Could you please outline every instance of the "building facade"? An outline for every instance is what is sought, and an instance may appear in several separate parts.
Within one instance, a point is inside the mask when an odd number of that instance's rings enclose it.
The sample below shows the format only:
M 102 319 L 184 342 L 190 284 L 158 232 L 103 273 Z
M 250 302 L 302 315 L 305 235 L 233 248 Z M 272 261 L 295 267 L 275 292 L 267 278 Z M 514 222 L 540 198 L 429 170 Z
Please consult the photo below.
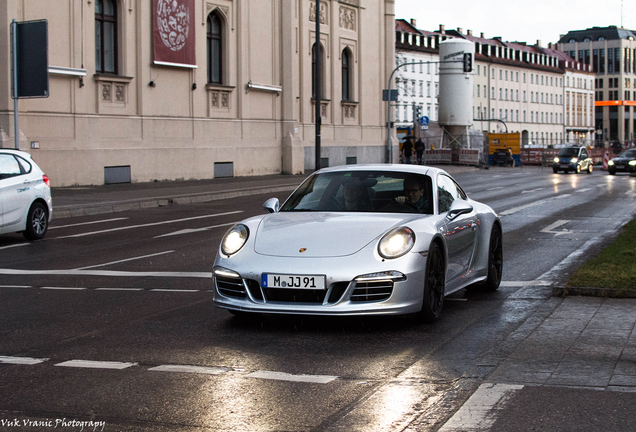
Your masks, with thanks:
M 636 31 L 611 26 L 609 27 L 595 27 L 584 30 L 570 31 L 559 40 L 558 49 L 564 52 L 582 64 L 590 65 L 596 74 L 595 81 L 595 119 L 596 139 L 599 144 L 604 145 L 611 143 L 631 144 L 636 141 Z
M 0 146 L 14 148 L 9 35 L 11 21 L 48 20 L 49 98 L 19 100 L 20 148 L 31 152 L 56 186 L 203 178 L 302 172 L 315 167 L 314 66 L 317 57 L 321 58 L 321 156 L 323 165 L 385 161 L 386 157 L 386 108 L 378 93 L 385 87 L 395 61 L 394 0 L 322 0 L 318 16 L 314 0 L 91 0 L 56 2 L 52 8 L 50 0 L 7 0 L 0 4 L 0 104 Z M 316 50 L 316 19 L 320 20 L 320 48 Z
M 594 104 L 594 95 L 591 89 L 592 78 L 591 67 L 578 62 L 549 45 L 543 48 L 539 40 L 535 46 L 520 42 L 506 42 L 498 38 L 486 38 L 482 32 L 478 37 L 470 29 L 464 33 L 462 29 L 448 30 L 441 26 L 435 33 L 415 29 L 414 25 L 403 20 L 396 20 L 396 64 L 403 60 L 414 61 L 426 54 L 439 61 L 437 43 L 448 38 L 460 38 L 475 43 L 475 56 L 473 64 L 474 89 L 473 96 L 473 128 L 485 132 L 499 133 L 504 132 L 520 132 L 522 139 L 522 145 L 547 147 L 578 143 L 592 144 L 594 127 L 589 109 Z M 417 104 L 426 104 L 426 100 L 418 99 L 418 87 L 413 88 L 413 82 L 418 80 L 409 69 L 411 75 L 405 74 L 405 81 L 411 84 L 403 87 L 410 92 L 401 99 L 403 105 L 408 105 L 409 98 L 417 100 Z M 565 126 L 568 118 L 574 123 Z M 405 116 L 404 120 L 408 122 L 412 117 Z M 414 110 L 406 108 L 406 115 Z M 566 117 L 566 107 L 569 111 L 570 117 Z M 575 101 L 566 106 L 568 100 Z M 573 109 L 576 117 L 572 120 Z

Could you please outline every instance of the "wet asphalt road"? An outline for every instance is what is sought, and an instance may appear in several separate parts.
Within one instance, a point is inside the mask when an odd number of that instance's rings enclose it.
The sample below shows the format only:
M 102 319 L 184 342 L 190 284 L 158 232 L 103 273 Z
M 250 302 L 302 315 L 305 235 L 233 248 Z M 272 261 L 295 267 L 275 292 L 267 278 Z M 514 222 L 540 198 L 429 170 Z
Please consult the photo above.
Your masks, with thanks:
M 575 266 L 606 244 L 635 213 L 636 179 L 602 173 L 557 175 L 544 168 L 469 170 L 454 174 L 471 198 L 490 204 L 503 218 L 505 263 L 502 288 L 496 293 L 458 293 L 447 299 L 441 320 L 433 325 L 418 325 L 401 318 L 354 318 L 258 317 L 245 321 L 212 307 L 209 275 L 217 244 L 230 223 L 262 212 L 261 204 L 272 195 L 284 199 L 286 192 L 211 202 L 55 220 L 45 241 L 28 244 L 17 234 L 0 238 L 0 420 L 36 422 L 19 430 L 46 430 L 47 421 L 66 419 L 63 430 L 81 430 L 71 422 L 103 422 L 103 431 L 191 431 L 420 430 L 438 430 L 493 370 L 493 365 L 483 361 L 534 314 L 551 307 L 549 286 L 561 283 Z M 21 364 L 2 362 L 3 357 L 32 359 Z

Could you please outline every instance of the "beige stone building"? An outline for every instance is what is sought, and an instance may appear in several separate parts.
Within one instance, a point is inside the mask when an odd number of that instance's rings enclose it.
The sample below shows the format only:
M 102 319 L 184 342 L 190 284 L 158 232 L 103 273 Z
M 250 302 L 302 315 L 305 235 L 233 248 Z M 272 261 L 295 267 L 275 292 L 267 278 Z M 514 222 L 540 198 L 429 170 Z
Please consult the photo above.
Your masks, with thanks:
M 316 24 L 315 1 L 305 0 L 7 0 L 0 2 L 0 146 L 14 148 L 13 106 L 10 72 L 10 21 L 48 20 L 49 98 L 19 99 L 20 148 L 30 152 L 51 178 L 55 186 L 257 175 L 301 172 L 315 168 L 315 138 L 312 75 Z M 322 76 L 322 161 L 331 166 L 348 163 L 384 162 L 386 158 L 386 106 L 380 97 L 395 63 L 394 0 L 322 0 L 320 8 Z M 186 60 L 174 60 L 168 57 L 184 47 L 190 51 Z

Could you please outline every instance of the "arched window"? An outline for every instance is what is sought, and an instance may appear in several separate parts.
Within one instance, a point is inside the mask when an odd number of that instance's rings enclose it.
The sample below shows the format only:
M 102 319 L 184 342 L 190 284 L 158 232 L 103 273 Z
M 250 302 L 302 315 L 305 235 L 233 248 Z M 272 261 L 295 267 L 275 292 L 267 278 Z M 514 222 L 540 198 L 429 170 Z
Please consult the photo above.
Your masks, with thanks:
M 324 50 L 321 44 L 319 45 L 320 65 L 320 97 L 324 99 L 325 91 L 325 65 Z M 312 97 L 316 98 L 316 81 L 317 69 L 316 44 L 314 43 L 312 50 Z
M 218 84 L 222 84 L 223 63 L 222 58 L 223 36 L 223 29 L 222 20 L 215 11 L 208 16 L 207 23 L 207 55 L 208 83 Z
M 116 0 L 95 0 L 95 44 L 96 66 L 95 68 L 97 73 L 117 73 L 117 15 Z
M 352 58 L 350 50 L 347 48 L 345 48 L 342 53 L 342 101 L 352 101 L 353 97 L 352 84 Z

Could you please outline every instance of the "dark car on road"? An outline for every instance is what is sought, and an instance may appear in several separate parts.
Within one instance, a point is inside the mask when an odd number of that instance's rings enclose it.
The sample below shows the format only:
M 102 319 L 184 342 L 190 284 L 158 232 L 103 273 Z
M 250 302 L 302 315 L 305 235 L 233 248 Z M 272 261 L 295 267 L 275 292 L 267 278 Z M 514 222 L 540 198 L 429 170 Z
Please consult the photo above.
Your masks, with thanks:
M 566 173 L 573 171 L 578 174 L 582 171 L 586 171 L 591 174 L 593 170 L 593 162 L 586 147 L 563 147 L 554 159 L 553 164 L 553 172 L 557 173 L 562 170 Z
M 614 175 L 618 172 L 628 172 L 633 174 L 636 173 L 636 149 L 629 149 L 621 154 L 617 157 L 613 159 L 608 162 L 608 172 L 610 175 Z

